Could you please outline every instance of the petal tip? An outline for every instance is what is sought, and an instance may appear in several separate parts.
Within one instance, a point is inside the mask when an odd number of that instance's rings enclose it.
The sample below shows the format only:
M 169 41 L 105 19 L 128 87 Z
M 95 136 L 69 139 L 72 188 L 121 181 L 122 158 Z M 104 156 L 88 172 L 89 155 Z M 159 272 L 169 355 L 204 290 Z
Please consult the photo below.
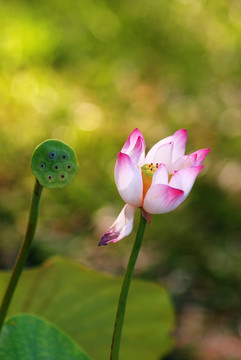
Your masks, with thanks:
M 117 163 L 118 163 L 126 161 L 131 160 L 129 155 L 123 152 L 119 152 L 117 156 Z
M 206 157 L 212 149 L 210 148 L 205 148 L 201 150 L 203 151 L 203 155 L 204 153 Z
M 107 245 L 112 242 L 116 242 L 114 240 L 118 238 L 119 234 L 119 233 L 112 231 L 107 231 L 101 238 L 98 244 L 98 246 Z
M 176 131 L 174 135 L 178 135 L 176 134 L 180 135 L 181 134 L 183 136 L 187 137 L 187 129 L 183 128 L 184 129 L 178 129 L 180 130 Z
M 174 189 L 173 194 L 174 192 L 174 198 L 175 196 L 179 196 L 185 193 L 184 192 L 184 191 L 180 189 Z

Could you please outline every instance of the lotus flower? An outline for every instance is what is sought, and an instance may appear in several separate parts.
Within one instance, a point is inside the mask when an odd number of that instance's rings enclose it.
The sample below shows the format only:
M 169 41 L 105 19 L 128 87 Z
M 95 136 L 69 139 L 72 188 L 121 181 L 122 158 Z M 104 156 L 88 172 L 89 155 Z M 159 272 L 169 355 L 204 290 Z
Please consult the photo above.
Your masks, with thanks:
M 177 208 L 187 197 L 191 190 L 197 176 L 203 167 L 202 162 L 210 151 L 207 147 L 185 156 L 185 149 L 187 138 L 187 131 L 184 129 L 179 130 L 172 135 L 156 143 L 145 156 L 145 141 L 143 136 L 139 129 L 135 129 L 130 135 L 118 155 L 114 173 L 116 185 L 120 195 L 126 204 L 113 224 L 101 238 L 99 245 L 105 245 L 116 242 L 120 240 L 131 233 L 133 226 L 134 213 L 137 208 L 141 208 L 143 215 L 150 224 L 151 218 L 151 214 L 160 214 L 167 213 Z

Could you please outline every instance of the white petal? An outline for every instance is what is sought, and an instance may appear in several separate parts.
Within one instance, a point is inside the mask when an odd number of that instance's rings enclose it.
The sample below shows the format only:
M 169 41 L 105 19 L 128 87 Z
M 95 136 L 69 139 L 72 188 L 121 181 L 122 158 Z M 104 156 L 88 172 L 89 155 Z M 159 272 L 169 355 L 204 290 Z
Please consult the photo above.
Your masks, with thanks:
M 169 136 L 169 137 L 163 139 L 158 142 L 151 148 L 147 154 L 146 158 L 145 159 L 145 164 L 148 164 L 152 162 L 154 163 L 154 157 L 158 149 L 161 146 L 165 144 L 167 144 L 173 141 L 173 136 Z
M 197 155 L 195 154 L 189 154 L 191 155 L 186 155 L 179 158 L 173 163 L 170 169 L 170 173 L 174 174 L 174 171 L 183 169 L 184 168 L 190 167 L 194 165 L 197 158 Z
M 133 228 L 133 223 L 134 215 L 136 208 L 130 205 L 126 204 L 119 215 L 115 221 L 103 236 L 102 236 L 100 241 L 98 245 L 106 245 L 110 243 L 114 243 L 120 240 L 130 234 Z
M 121 152 L 126 154 L 129 155 L 135 165 L 140 165 L 142 167 L 145 156 L 145 141 L 143 136 L 139 129 L 136 128 L 129 136 L 123 147 L 122 146 Z
M 175 171 L 173 176 L 170 181 L 169 185 L 173 187 L 178 189 L 182 189 L 184 192 L 184 199 L 187 197 L 190 192 L 192 188 L 196 178 L 200 171 L 202 170 L 203 166 L 195 166 L 176 171 Z
M 139 169 L 134 165 L 130 157 L 126 154 L 120 152 L 118 155 L 116 164 L 115 169 L 115 179 L 116 185 L 120 195 L 125 202 L 131 205 L 136 207 L 140 207 L 142 202 L 143 188 L 143 183 L 141 173 Z
M 190 156 L 196 156 L 195 163 L 194 161 L 193 165 L 198 166 L 202 164 L 202 162 L 211 150 L 210 148 L 204 148 L 206 149 L 201 149 L 189 155 Z
M 173 142 L 169 142 L 171 143 L 165 144 L 163 145 L 158 148 L 154 156 L 153 163 L 164 164 L 168 167 L 166 168 L 169 169 L 171 165 L 172 161 Z
M 159 184 L 163 184 L 167 185 L 168 183 L 168 172 L 165 164 L 160 164 L 158 168 L 156 170 L 153 176 L 152 183 L 152 185 Z
M 173 156 L 172 160 L 173 162 L 175 161 L 179 158 L 185 155 L 185 149 L 187 138 L 187 133 L 186 129 L 181 129 L 179 130 L 173 134 L 173 143 L 174 141 Z
M 160 184 L 156 184 L 151 186 L 146 195 L 144 200 L 143 207 L 145 211 L 151 214 L 158 214 L 167 213 L 173 210 L 180 205 L 183 200 L 183 195 L 184 195 L 183 191 L 175 188 L 173 188 L 167 185 Z
M 143 164 L 145 156 L 145 146 L 141 137 L 137 137 L 139 138 L 137 140 L 134 147 L 128 153 L 128 154 L 132 160 L 135 165 L 139 165 L 141 167 Z

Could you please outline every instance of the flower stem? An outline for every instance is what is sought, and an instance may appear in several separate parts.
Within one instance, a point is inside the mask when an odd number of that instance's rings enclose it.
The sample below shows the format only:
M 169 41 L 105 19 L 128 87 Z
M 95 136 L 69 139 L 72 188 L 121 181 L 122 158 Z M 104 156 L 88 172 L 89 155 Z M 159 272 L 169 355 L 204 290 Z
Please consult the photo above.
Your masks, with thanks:
M 12 298 L 17 284 L 23 269 L 30 250 L 31 245 L 33 240 L 36 228 L 38 216 L 38 212 L 41 195 L 43 187 L 39 184 L 37 180 L 36 180 L 33 192 L 30 212 L 28 224 L 25 236 L 17 257 L 6 291 L 3 298 L 0 310 L 0 331 L 2 327 Z
M 128 293 L 134 269 L 139 252 L 141 246 L 144 233 L 146 225 L 146 221 L 144 217 L 143 217 L 141 212 L 140 216 L 140 220 L 137 234 L 129 260 L 123 282 L 118 305 L 113 335 L 111 349 L 110 360 L 119 360 L 119 350 L 122 330 L 124 319 L 126 305 Z

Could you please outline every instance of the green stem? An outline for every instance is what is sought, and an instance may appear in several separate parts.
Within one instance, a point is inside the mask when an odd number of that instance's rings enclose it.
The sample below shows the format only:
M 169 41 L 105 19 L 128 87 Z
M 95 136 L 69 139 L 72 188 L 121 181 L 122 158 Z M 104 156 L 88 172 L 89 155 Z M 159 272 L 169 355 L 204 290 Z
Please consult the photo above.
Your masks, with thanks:
M 123 282 L 118 305 L 115 323 L 112 341 L 111 349 L 110 360 L 119 360 L 119 350 L 122 330 L 124 319 L 126 305 L 128 293 L 134 269 L 139 252 L 141 245 L 146 225 L 146 221 L 144 217 L 143 217 L 141 212 L 140 216 L 140 220 L 137 234 L 129 260 Z
M 23 269 L 30 250 L 31 245 L 33 240 L 36 228 L 38 216 L 38 212 L 41 195 L 43 187 L 39 184 L 37 180 L 36 180 L 33 192 L 30 212 L 28 224 L 25 236 L 17 257 L 5 294 L 3 298 L 0 310 L 0 332 L 2 327 L 12 298 L 17 284 Z

